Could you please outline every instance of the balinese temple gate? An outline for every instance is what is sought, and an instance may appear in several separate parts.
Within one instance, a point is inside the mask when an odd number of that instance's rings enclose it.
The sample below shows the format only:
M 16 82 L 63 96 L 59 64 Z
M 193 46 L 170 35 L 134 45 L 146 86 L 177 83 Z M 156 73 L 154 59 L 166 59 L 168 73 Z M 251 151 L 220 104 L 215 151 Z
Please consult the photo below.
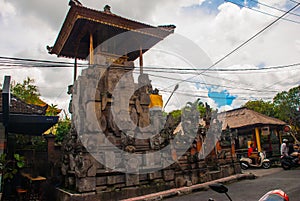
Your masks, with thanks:
M 149 76 L 143 72 L 143 54 L 156 44 L 174 32 L 175 26 L 169 25 L 155 27 L 121 17 L 112 13 L 109 6 L 105 6 L 103 12 L 84 7 L 77 1 L 69 1 L 70 8 L 54 46 L 48 48 L 49 53 L 63 57 L 74 58 L 74 85 L 68 89 L 72 97 L 71 105 L 72 119 L 72 130 L 63 143 L 62 173 L 64 178 L 64 189 L 70 189 L 70 193 L 64 190 L 60 190 L 60 201 L 79 194 L 99 199 L 114 200 L 140 195 L 186 185 L 190 185 L 204 182 L 241 172 L 232 148 L 233 139 L 229 140 L 229 146 L 222 150 L 214 148 L 207 158 L 198 158 L 201 148 L 205 148 L 209 143 L 203 143 L 206 135 L 205 129 L 214 124 L 221 124 L 217 121 L 210 122 L 209 114 L 206 115 L 206 125 L 199 129 L 200 118 L 195 105 L 190 105 L 183 113 L 181 121 L 182 128 L 179 134 L 175 133 L 176 124 L 170 117 L 166 122 L 160 109 L 151 109 L 152 105 L 151 98 L 158 97 L 157 90 L 153 90 Z M 77 59 L 89 61 L 89 67 L 83 70 L 81 75 L 77 77 Z M 134 82 L 133 72 L 135 68 L 134 61 L 139 58 L 139 70 L 138 83 Z M 211 141 L 213 145 L 218 141 Z M 180 138 L 175 138 L 177 134 Z

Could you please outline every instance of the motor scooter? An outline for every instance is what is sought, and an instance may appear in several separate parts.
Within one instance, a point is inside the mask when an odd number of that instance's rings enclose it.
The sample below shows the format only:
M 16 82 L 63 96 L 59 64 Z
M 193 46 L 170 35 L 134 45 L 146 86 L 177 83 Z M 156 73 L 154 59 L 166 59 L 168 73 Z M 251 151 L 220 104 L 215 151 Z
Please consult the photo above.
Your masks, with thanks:
M 283 191 L 279 189 L 275 190 L 273 190 L 268 192 L 259 199 L 258 201 L 289 201 L 289 198 L 287 194 Z M 227 196 L 228 200 L 232 201 L 232 199 L 227 192 L 228 192 L 228 188 L 222 184 L 218 183 L 214 183 L 214 184 L 209 185 L 210 188 L 215 191 L 219 193 L 223 193 Z M 213 201 L 215 200 L 211 198 L 210 197 L 208 201 Z
M 257 164 L 254 164 L 251 158 L 245 157 L 242 156 L 239 162 L 240 162 L 240 165 L 243 170 L 245 170 L 249 168 L 250 167 L 254 167 L 258 168 L 261 167 L 265 169 L 267 169 L 271 167 L 271 161 L 265 157 L 267 156 L 262 152 L 258 152 L 259 159 L 258 160 Z
M 288 170 L 292 168 L 292 167 L 296 167 L 300 166 L 298 162 L 299 161 L 298 157 L 296 157 L 288 155 L 289 156 L 281 156 L 281 166 L 284 170 Z

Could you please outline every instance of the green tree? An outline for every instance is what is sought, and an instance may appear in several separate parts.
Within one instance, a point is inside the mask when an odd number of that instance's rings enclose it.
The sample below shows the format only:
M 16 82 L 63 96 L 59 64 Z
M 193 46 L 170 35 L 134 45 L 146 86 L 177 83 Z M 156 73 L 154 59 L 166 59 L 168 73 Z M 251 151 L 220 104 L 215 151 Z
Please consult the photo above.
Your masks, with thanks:
M 275 107 L 275 111 L 278 118 L 288 123 L 293 126 L 300 127 L 299 117 L 300 101 L 300 84 L 299 86 L 292 88 L 288 91 L 284 91 L 280 93 L 279 93 L 273 98 L 273 102 Z
M 248 108 L 268 116 L 274 117 L 286 122 L 296 128 L 296 130 L 299 130 L 300 126 L 300 86 L 299 86 L 292 88 L 287 91 L 282 91 L 284 92 L 277 93 L 272 102 L 268 101 L 266 102 L 262 100 L 254 101 L 248 101 L 244 106 Z
M 14 85 L 11 86 L 11 90 L 12 94 L 25 102 L 29 104 L 35 104 L 39 102 L 40 102 L 40 94 L 38 89 L 37 86 L 34 85 L 35 80 L 28 77 L 22 82 L 24 83 L 18 83 Z
M 272 117 L 277 117 L 275 108 L 274 103 L 273 103 L 269 101 L 257 100 L 255 101 L 249 101 L 242 107 L 245 107 L 249 109 L 253 110 L 262 114 Z
M 31 104 L 41 106 L 43 107 L 47 105 L 46 115 L 49 116 L 55 116 L 57 115 L 62 111 L 56 107 L 58 106 L 53 104 L 49 105 L 40 99 L 40 94 L 38 88 L 34 83 L 35 83 L 35 80 L 31 78 L 27 77 L 23 82 L 24 83 L 20 83 L 12 84 L 11 89 L 12 94 L 21 100 L 27 103 L 27 104 Z

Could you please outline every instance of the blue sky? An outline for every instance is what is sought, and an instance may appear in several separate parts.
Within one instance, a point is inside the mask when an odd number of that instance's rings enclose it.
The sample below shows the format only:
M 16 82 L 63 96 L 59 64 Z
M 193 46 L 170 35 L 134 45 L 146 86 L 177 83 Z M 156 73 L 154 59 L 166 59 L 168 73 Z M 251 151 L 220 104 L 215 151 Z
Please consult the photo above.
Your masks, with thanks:
M 197 5 L 196 5 L 186 8 L 187 9 L 199 9 L 203 12 L 207 14 L 216 14 L 220 11 L 218 11 L 218 7 L 225 2 L 231 2 L 239 6 L 240 7 L 246 6 L 251 8 L 253 7 L 257 7 L 257 5 L 258 5 L 256 0 L 246 0 L 248 1 L 242 0 L 207 0 L 202 3 L 203 4 Z
M 231 105 L 234 99 L 235 101 L 236 97 L 236 96 L 230 94 L 227 90 L 217 91 L 212 88 L 209 88 L 208 95 L 208 97 L 214 100 L 218 107 L 221 107 L 227 105 Z

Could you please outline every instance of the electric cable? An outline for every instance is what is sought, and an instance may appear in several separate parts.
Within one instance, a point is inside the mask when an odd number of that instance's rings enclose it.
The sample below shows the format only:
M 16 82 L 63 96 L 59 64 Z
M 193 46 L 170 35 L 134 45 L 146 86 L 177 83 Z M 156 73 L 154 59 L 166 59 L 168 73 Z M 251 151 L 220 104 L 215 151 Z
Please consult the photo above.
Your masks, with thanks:
M 154 77 L 166 79 L 178 81 L 184 81 L 190 83 L 198 84 L 202 84 L 212 86 L 219 87 L 223 87 L 231 89 L 240 89 L 248 91 L 261 92 L 263 93 L 268 92 L 276 92 L 278 91 L 265 90 L 267 91 L 263 90 L 260 90 L 248 88 L 244 88 L 233 86 L 234 87 L 222 85 L 216 84 L 212 84 L 204 82 L 195 81 L 182 79 L 172 77 L 168 77 L 160 75 L 149 74 L 147 75 L 152 76 Z M 136 72 L 135 72 L 135 74 L 140 74 Z M 165 87 L 164 90 L 166 89 Z
M 191 97 L 209 98 L 216 99 L 227 100 L 231 99 L 232 100 L 238 99 L 239 100 L 249 100 L 249 97 L 235 96 L 230 97 L 226 96 L 223 97 L 211 95 L 201 95 L 194 93 L 189 93 L 178 91 L 173 92 L 176 94 L 178 94 Z M 170 90 L 164 90 L 162 89 L 158 91 L 161 91 L 159 92 L 172 93 L 172 91 Z M 272 97 L 259 97 L 257 98 L 264 99 L 272 99 Z
M 72 62 L 68 62 L 54 61 L 42 60 L 22 58 L 12 57 L 8 57 L 0 56 L 0 59 L 11 60 L 24 61 L 29 62 L 33 62 L 48 63 L 63 64 L 70 64 L 74 65 L 73 64 Z M 79 65 L 81 65 L 80 63 Z
M 20 58 L 4 57 L 0 57 L 0 66 L 3 60 L 5 60 L 4 64 L 5 62 L 12 63 L 19 63 L 20 65 L 15 64 L 16 69 L 22 68 L 25 64 L 22 62 L 34 62 L 33 66 L 36 67 L 44 67 L 44 65 L 40 66 L 36 64 L 35 63 L 36 61 L 40 62 L 47 63 L 46 65 L 49 66 L 48 63 L 57 63 L 60 65 L 60 63 L 73 65 L 72 63 L 66 62 L 60 62 L 41 60 L 28 59 Z M 150 66 L 152 67 L 145 67 L 145 71 L 154 73 L 159 72 L 163 72 L 167 74 L 170 73 L 177 73 L 182 74 L 195 73 L 193 72 L 181 72 L 184 71 L 191 70 L 195 71 L 195 69 L 194 68 L 190 69 L 182 68 L 170 68 L 156 67 Z M 296 63 L 294 64 L 284 65 L 274 66 L 256 69 L 249 68 L 247 69 L 211 69 L 211 71 L 247 71 L 251 71 L 258 70 L 258 71 L 275 69 L 292 67 L 300 65 L 300 63 Z M 206 85 L 222 87 L 245 90 L 250 91 L 263 92 L 261 93 L 270 92 L 277 92 L 275 91 L 257 90 L 249 88 L 243 88 L 234 86 L 234 87 L 229 86 L 212 84 L 208 83 L 205 83 L 197 81 L 191 81 L 191 83 L 203 84 Z M 240 84 L 239 82 L 232 80 L 220 77 L 216 77 L 212 75 L 207 75 L 207 71 L 206 73 L 202 75 L 205 76 L 220 79 L 227 81 L 231 83 L 235 83 Z M 181 81 L 183 81 L 183 79 L 176 79 L 164 76 L 152 74 L 150 74 L 151 76 L 158 77 L 166 79 Z M 169 72 L 169 68 L 170 69 L 175 70 L 181 71 L 179 72 Z M 85 64 L 84 63 L 82 67 L 86 67 L 90 65 Z M 168 70 L 168 71 L 161 71 L 158 69 L 163 69 Z M 74 67 L 72 66 L 62 66 L 65 67 Z M 103 68 L 107 68 L 107 66 L 103 66 Z M 196 69 L 199 70 L 203 70 L 203 68 L 201 69 Z M 119 67 L 122 68 L 124 67 Z
M 234 2 L 230 0 L 225 0 L 223 1 L 227 2 L 237 5 L 237 6 L 246 8 L 253 11 L 257 12 L 273 17 L 278 18 L 276 17 L 280 17 L 279 16 L 271 14 L 267 12 L 256 9 L 253 8 L 245 5 L 240 4 L 236 2 Z M 283 18 L 281 19 L 287 21 L 292 22 L 298 24 L 300 24 L 300 22 L 298 21 L 292 20 L 287 18 Z
M 271 6 L 267 4 L 260 2 L 256 0 L 249 0 L 247 1 L 251 1 L 258 4 L 272 9 L 283 12 L 286 12 L 286 10 L 280 9 L 273 6 Z M 290 12 L 290 15 L 294 15 L 300 17 L 300 14 L 298 14 Z
M 203 71 L 203 70 L 215 72 L 227 71 L 231 72 L 240 71 L 259 71 L 270 70 L 286 68 L 300 66 L 300 62 L 296 63 L 283 65 L 271 66 L 260 68 L 228 68 L 210 69 L 204 68 L 174 67 L 169 67 L 149 66 L 145 66 L 143 67 L 145 71 L 154 72 L 165 72 L 176 71 L 174 72 L 179 71 L 178 73 L 182 73 L 182 71 L 185 73 L 189 71 Z M 3 65 L 2 68 L 7 67 L 7 68 L 12 67 L 26 68 L 27 67 L 40 68 L 44 67 L 51 68 L 60 68 L 58 67 L 66 68 L 70 67 L 73 68 L 74 64 L 73 63 L 65 62 L 59 62 L 43 60 L 38 60 L 26 59 L 7 57 L 0 57 L 0 66 Z M 85 68 L 91 66 L 88 64 L 79 64 L 78 68 Z M 30 63 L 26 61 L 32 61 L 35 63 Z M 17 61 L 21 61 L 25 61 L 27 62 L 14 62 Z M 107 66 L 102 66 L 103 68 L 107 68 Z M 125 68 L 121 66 L 120 66 L 119 68 Z M 47 63 L 48 64 L 43 64 L 43 63 Z M 67 64 L 65 65 L 61 65 L 62 64 Z M 119 67 L 115 67 L 113 68 L 117 68 Z M 136 67 L 134 68 L 138 68 L 140 67 Z
M 273 21 L 262 29 L 245 41 L 231 51 L 221 58 L 215 62 L 209 67 L 200 73 L 198 73 L 198 74 L 178 83 L 175 84 L 178 84 L 188 80 L 196 77 L 203 74 L 203 73 L 219 64 L 220 63 L 228 57 L 237 51 L 262 33 L 273 25 L 285 16 L 290 12 L 297 8 L 300 4 L 300 3 L 297 3 L 297 4 L 287 11 L 282 15 Z M 166 88 L 168 88 L 173 86 L 175 85 L 171 85 Z

